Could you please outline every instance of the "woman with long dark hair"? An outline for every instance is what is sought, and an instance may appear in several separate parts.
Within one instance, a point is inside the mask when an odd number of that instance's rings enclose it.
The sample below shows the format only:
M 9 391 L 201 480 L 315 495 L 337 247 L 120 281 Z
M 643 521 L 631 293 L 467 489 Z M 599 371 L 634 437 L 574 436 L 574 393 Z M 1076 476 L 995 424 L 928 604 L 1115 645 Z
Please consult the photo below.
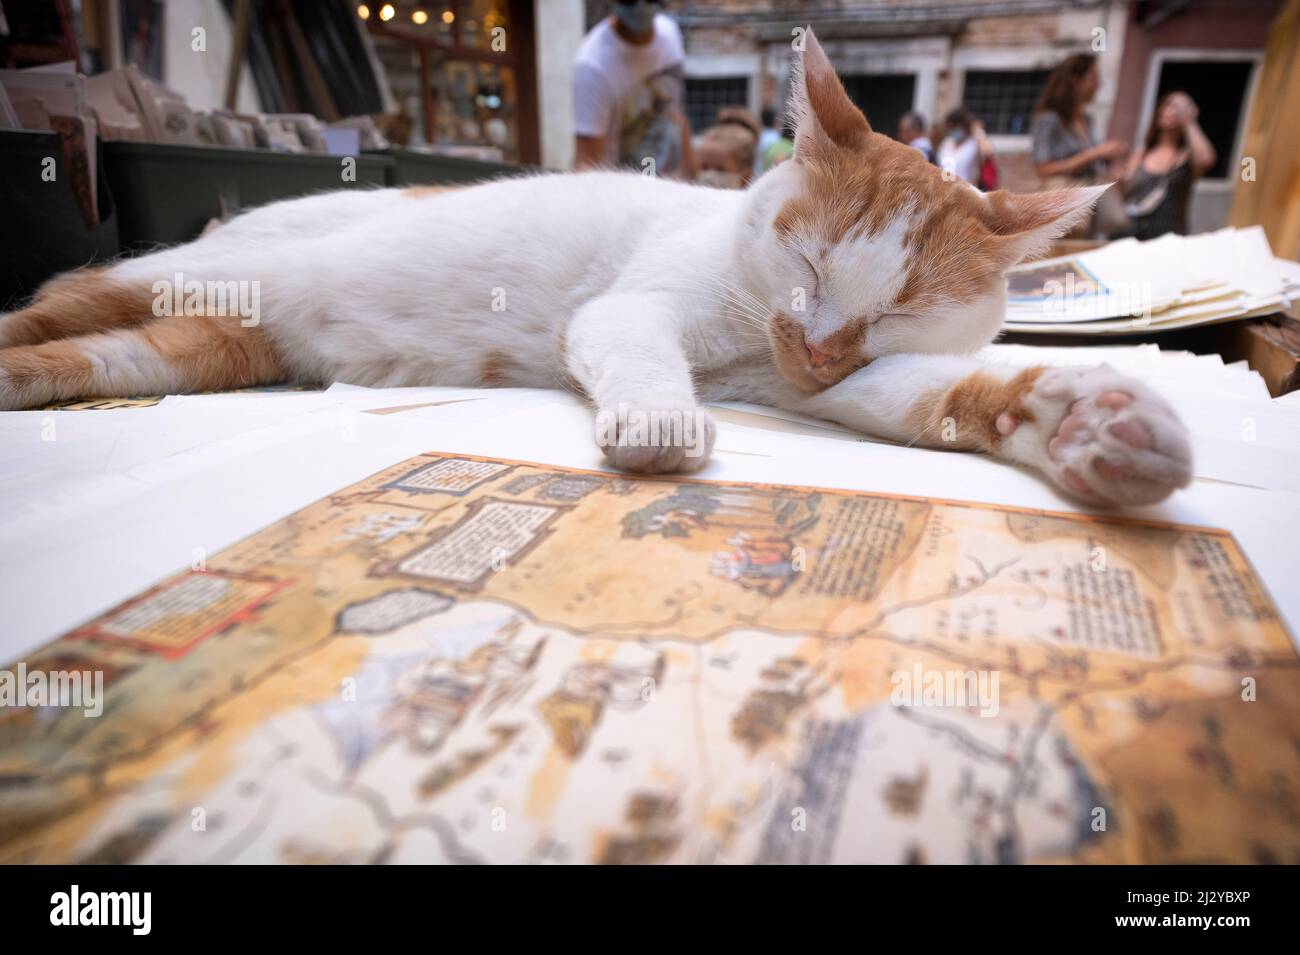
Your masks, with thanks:
M 1187 230 L 1187 211 L 1193 182 L 1217 162 L 1215 149 L 1197 122 L 1198 108 L 1189 95 L 1181 91 L 1172 91 L 1163 96 L 1158 103 L 1141 150 L 1134 155 L 1121 182 L 1126 200 L 1126 210 L 1133 224 L 1132 234 L 1139 239 L 1148 239 L 1170 232 L 1185 234 Z
M 1032 154 L 1036 172 L 1041 177 L 1043 188 L 1051 189 L 1069 185 L 1093 184 L 1106 179 L 1108 163 L 1122 159 L 1128 152 L 1127 144 L 1116 139 L 1098 143 L 1086 108 L 1096 95 L 1101 80 L 1095 56 L 1087 53 L 1075 53 L 1065 58 L 1049 75 L 1038 101 L 1032 127 Z M 1129 224 L 1115 190 L 1111 190 L 1099 201 L 1094 220 L 1097 231 L 1111 235 L 1128 228 Z M 1077 234 L 1086 234 L 1090 229 L 1086 224 Z
M 1095 96 L 1100 82 L 1098 67 L 1094 55 L 1077 52 L 1067 57 L 1049 75 L 1037 103 L 1032 129 L 1035 170 L 1040 177 L 1067 176 L 1072 178 L 1087 179 L 1102 175 L 1108 162 L 1122 158 L 1128 151 L 1128 145 L 1116 139 L 1097 144 L 1086 108 Z

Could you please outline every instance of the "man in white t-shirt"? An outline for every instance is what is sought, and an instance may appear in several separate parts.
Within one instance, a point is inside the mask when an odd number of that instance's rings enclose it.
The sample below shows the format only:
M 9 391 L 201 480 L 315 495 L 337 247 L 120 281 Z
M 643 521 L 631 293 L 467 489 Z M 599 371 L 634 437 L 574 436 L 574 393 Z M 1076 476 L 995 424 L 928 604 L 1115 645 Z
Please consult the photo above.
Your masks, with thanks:
M 682 112 L 684 45 L 680 29 L 672 19 L 662 13 L 663 0 L 638 0 L 616 3 L 614 15 L 598 23 L 583 39 L 574 64 L 575 144 L 575 167 L 580 168 L 600 165 L 631 166 L 644 171 L 652 160 L 655 174 L 693 179 L 695 172 L 690 129 Z

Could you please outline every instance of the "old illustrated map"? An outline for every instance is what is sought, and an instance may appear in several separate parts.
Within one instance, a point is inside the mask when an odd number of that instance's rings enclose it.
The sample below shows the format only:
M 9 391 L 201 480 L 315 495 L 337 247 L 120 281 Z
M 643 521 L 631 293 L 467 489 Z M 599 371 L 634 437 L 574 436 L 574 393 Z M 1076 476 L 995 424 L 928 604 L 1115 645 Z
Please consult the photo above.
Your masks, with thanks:
M 103 672 L 104 713 L 49 707 L 0 708 L 0 862 L 1300 862 L 1300 661 L 1267 594 L 1228 532 L 851 492 L 629 477 L 433 452 L 399 464 L 311 505 L 103 614 L 24 660 L 27 670 Z M 988 699 L 920 698 L 919 686 L 933 673 L 978 675 Z

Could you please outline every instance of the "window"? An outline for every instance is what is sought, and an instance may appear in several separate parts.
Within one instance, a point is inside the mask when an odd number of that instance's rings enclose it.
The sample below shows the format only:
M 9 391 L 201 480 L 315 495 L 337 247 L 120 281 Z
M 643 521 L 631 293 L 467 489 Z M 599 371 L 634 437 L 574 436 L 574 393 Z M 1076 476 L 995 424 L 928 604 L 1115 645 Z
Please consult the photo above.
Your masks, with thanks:
M 1035 105 L 1050 71 L 1045 70 L 973 71 L 966 71 L 963 105 L 982 122 L 990 135 L 1028 135 Z
M 749 77 L 696 78 L 687 77 L 685 81 L 685 105 L 687 117 L 693 131 L 698 132 L 712 125 L 719 109 L 726 107 L 748 107 Z
M 1166 61 L 1162 63 L 1155 100 L 1156 104 L 1168 92 L 1185 91 L 1198 105 L 1198 123 L 1214 147 L 1217 155 L 1216 165 L 1205 173 L 1206 178 L 1224 178 L 1234 155 L 1239 121 L 1246 111 L 1246 95 L 1253 65 L 1252 61 Z M 1146 116 L 1140 123 L 1138 134 L 1144 142 L 1152 117 Z
M 911 74 L 868 74 L 844 76 L 843 81 L 849 97 L 862 111 L 875 131 L 891 137 L 896 135 L 900 117 L 913 109 L 915 93 L 915 76 Z

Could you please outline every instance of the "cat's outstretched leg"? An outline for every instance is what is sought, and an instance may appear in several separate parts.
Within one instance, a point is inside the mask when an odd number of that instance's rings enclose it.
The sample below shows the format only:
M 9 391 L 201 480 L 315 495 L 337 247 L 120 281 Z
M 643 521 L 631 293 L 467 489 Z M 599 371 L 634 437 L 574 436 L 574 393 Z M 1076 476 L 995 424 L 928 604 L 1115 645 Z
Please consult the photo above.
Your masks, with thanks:
M 696 403 L 689 364 L 682 347 L 678 317 L 669 296 L 641 293 L 614 293 L 590 301 L 575 314 L 565 335 L 565 361 L 568 372 L 581 384 L 596 408 L 596 443 L 615 467 L 643 473 L 694 472 L 705 464 L 712 449 L 716 427 L 713 418 Z
M 1142 383 L 1104 366 L 1089 368 L 1012 368 L 947 356 L 899 355 L 881 358 L 822 393 L 801 400 L 798 410 L 832 419 L 869 433 L 927 447 L 981 451 L 1037 469 L 1073 496 L 1097 505 L 1138 505 L 1158 502 L 1189 483 L 1192 475 L 1190 443 L 1187 430 L 1168 403 Z
M 238 318 L 214 318 L 202 316 L 177 316 L 157 319 L 135 328 L 0 349 L 0 411 L 36 407 L 47 403 L 83 397 L 149 395 L 227 389 L 283 381 L 288 375 L 260 327 L 244 327 Z
M 155 318 L 152 306 L 155 297 L 147 284 L 122 282 L 111 277 L 107 269 L 87 268 L 60 275 L 42 285 L 28 306 L 13 312 L 0 314 L 0 349 L 37 344 L 142 324 Z

